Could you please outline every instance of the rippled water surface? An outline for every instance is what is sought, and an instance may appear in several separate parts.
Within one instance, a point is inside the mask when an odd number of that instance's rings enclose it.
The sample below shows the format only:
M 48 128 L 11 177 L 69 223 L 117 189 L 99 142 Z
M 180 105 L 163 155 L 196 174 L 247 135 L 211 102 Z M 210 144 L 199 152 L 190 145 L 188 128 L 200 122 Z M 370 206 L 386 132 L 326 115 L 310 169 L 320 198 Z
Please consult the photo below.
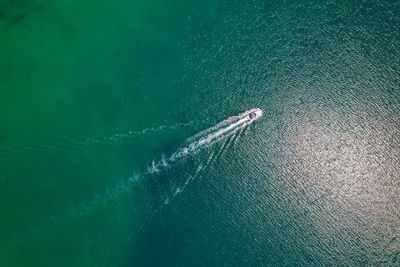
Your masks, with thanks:
M 0 0 L 0 266 L 208 266 L 339 265 L 396 266 L 400 264 L 400 7 L 399 1 L 130 1 Z M 253 108 L 263 109 L 262 117 L 250 123 L 232 125 L 234 119 L 224 120 Z

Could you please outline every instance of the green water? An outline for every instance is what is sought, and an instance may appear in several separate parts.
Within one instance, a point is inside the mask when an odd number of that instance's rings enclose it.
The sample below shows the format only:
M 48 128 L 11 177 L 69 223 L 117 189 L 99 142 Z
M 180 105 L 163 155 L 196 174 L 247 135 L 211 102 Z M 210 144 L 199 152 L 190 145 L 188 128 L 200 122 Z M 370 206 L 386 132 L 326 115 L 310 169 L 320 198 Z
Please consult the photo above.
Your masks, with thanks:
M 185 1 L 48 1 L 0 0 L 0 266 L 155 266 L 382 265 L 400 265 L 400 4 L 396 1 Z M 264 116 L 251 125 L 172 164 L 156 174 L 146 174 L 147 167 L 165 155 L 171 155 L 186 139 L 226 118 L 252 108 L 262 108 Z

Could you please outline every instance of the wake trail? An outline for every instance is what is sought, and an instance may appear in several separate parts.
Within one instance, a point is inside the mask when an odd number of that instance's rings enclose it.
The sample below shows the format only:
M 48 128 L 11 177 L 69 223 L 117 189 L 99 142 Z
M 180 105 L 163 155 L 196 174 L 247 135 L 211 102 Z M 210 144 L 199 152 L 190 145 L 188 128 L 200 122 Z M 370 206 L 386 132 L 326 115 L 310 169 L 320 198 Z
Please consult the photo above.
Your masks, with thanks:
M 166 168 L 170 168 L 173 163 L 190 155 L 194 154 L 203 148 L 211 145 L 220 140 L 231 136 L 235 137 L 235 133 L 239 130 L 244 129 L 262 116 L 262 111 L 259 109 L 251 109 L 236 116 L 232 116 L 209 128 L 200 132 L 194 136 L 189 138 L 174 152 L 170 154 L 170 156 L 163 154 L 157 162 L 153 160 L 149 167 L 144 172 L 133 174 L 127 179 L 122 179 L 113 187 L 107 190 L 104 196 L 98 195 L 93 199 L 85 203 L 79 208 L 75 209 L 75 213 L 84 213 L 86 208 L 84 207 L 90 207 L 110 198 L 116 198 L 124 192 L 131 190 L 133 185 L 141 182 L 146 177 L 152 177 Z M 194 179 L 203 168 L 200 164 L 195 174 L 187 183 Z M 209 166 L 214 157 L 214 153 L 212 153 L 205 166 Z M 224 146 L 227 141 L 225 141 Z
M 262 115 L 262 111 L 258 109 L 252 109 L 236 116 L 229 117 L 229 118 L 206 130 L 203 131 L 193 137 L 189 138 L 186 142 L 173 153 L 169 157 L 163 156 L 163 158 L 157 162 L 153 161 L 151 165 L 147 170 L 145 174 L 151 174 L 156 173 L 162 170 L 162 168 L 167 166 L 171 163 L 190 154 L 194 153 L 198 151 L 203 147 L 211 145 L 216 142 L 233 134 L 238 130 L 243 128 L 252 123 Z M 249 114 L 254 114 L 258 111 L 258 116 L 252 118 Z
M 242 129 L 241 129 L 236 136 L 232 137 L 230 141 L 227 145 L 226 149 L 224 150 L 223 155 L 225 154 L 225 153 L 232 144 L 232 143 L 235 144 L 235 140 L 238 140 L 241 135 L 245 130 L 246 128 Z
M 171 197 L 168 197 L 164 203 L 162 204 L 165 205 L 170 204 L 171 202 L 175 197 L 177 195 L 183 192 L 188 185 L 190 183 L 197 177 L 200 172 L 205 170 L 217 160 L 224 155 L 231 145 L 236 143 L 236 142 L 240 137 L 248 128 L 246 125 L 244 128 L 242 128 L 235 130 L 233 134 L 228 138 L 226 140 L 219 148 L 216 154 L 215 155 L 215 150 L 211 152 L 205 165 L 203 166 L 200 162 L 199 166 L 194 175 L 189 175 L 182 187 L 178 187 Z
M 43 156 L 52 155 L 52 156 L 65 154 L 65 152 L 80 151 L 84 152 L 90 149 L 100 149 L 106 147 L 117 145 L 122 145 L 133 141 L 139 138 L 165 131 L 172 131 L 187 127 L 196 126 L 200 126 L 206 123 L 210 123 L 208 119 L 200 121 L 191 121 L 184 123 L 178 123 L 170 125 L 163 125 L 134 131 L 130 130 L 124 132 L 102 137 L 95 137 L 83 139 L 60 140 L 54 139 L 45 143 L 33 144 L 21 146 L 3 146 L 0 150 L 0 158 L 5 158 L 27 156 L 40 159 Z
M 130 189 L 133 184 L 141 182 L 146 177 L 151 177 L 165 169 L 170 167 L 173 163 L 190 155 L 192 155 L 199 151 L 203 148 L 209 146 L 222 139 L 229 137 L 235 138 L 235 134 L 240 130 L 244 129 L 262 116 L 262 111 L 259 109 L 251 109 L 236 116 L 232 116 L 214 126 L 202 131 L 194 136 L 189 138 L 174 152 L 167 156 L 164 153 L 158 161 L 153 160 L 144 172 L 140 173 L 134 174 L 126 180 L 121 180 L 117 185 L 118 190 L 113 189 L 108 191 L 115 192 L 121 192 L 120 188 Z M 216 158 L 223 151 L 227 141 L 229 145 L 233 140 L 226 140 L 214 158 L 214 151 L 209 158 L 205 166 L 209 166 L 212 160 Z M 204 167 L 200 164 L 194 176 L 191 177 L 188 182 L 194 179 L 203 168 Z
M 66 212 L 51 216 L 51 223 L 61 222 L 68 217 L 77 218 L 85 214 L 90 210 L 121 198 L 123 194 L 131 192 L 133 185 L 142 183 L 145 177 L 152 177 L 166 168 L 171 167 L 173 163 L 188 156 L 196 153 L 202 149 L 228 137 L 232 137 L 225 141 L 216 154 L 212 152 L 205 165 L 199 164 L 194 175 L 190 176 L 186 181 L 183 188 L 177 190 L 173 195 L 173 197 L 183 191 L 185 187 L 205 169 L 212 164 L 213 160 L 229 147 L 231 143 L 238 139 L 239 134 L 235 134 L 240 130 L 240 132 L 249 125 L 262 116 L 262 111 L 259 109 L 252 109 L 235 116 L 233 116 L 189 138 L 174 152 L 167 156 L 164 153 L 158 161 L 153 160 L 149 167 L 141 173 L 133 174 L 129 177 L 121 180 L 110 188 L 106 189 L 105 193 L 96 195 L 90 199 L 72 207 Z M 165 204 L 155 210 L 154 214 L 169 202 L 168 198 Z

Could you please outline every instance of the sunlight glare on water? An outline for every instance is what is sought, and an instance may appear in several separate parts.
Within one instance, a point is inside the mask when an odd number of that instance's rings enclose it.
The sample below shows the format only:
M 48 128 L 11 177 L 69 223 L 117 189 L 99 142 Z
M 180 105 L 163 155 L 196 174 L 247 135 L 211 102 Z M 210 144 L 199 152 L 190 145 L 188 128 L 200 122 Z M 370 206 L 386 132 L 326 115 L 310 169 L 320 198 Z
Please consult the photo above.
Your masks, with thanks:
M 187 1 L 76 1 L 47 0 L 19 1 L 3 0 L 0 6 L 0 266 L 338 266 L 398 266 L 400 259 L 400 33 L 400 3 L 395 1 L 229 1 L 225 0 Z

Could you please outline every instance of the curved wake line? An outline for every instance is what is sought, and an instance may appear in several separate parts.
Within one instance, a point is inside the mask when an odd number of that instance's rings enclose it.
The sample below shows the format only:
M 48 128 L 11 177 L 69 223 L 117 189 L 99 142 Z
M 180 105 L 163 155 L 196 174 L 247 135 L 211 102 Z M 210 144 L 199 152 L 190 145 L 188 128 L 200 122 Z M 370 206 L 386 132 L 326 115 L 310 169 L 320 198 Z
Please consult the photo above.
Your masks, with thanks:
M 168 130 L 173 131 L 185 127 L 204 125 L 206 123 L 210 120 L 204 120 L 202 121 L 191 121 L 184 123 L 178 123 L 171 125 L 163 125 L 135 131 L 130 130 L 124 133 L 115 133 L 114 135 L 102 137 L 94 137 L 85 139 L 59 140 L 53 140 L 46 143 L 33 144 L 24 146 L 13 146 L 0 148 L 0 158 L 14 157 L 18 157 L 25 155 L 39 158 L 44 155 L 55 155 L 57 154 L 64 155 L 65 151 L 77 151 L 75 150 L 85 151 L 88 149 L 101 149 L 109 146 L 126 144 L 141 137 L 145 137 L 149 135 Z
M 251 124 L 262 116 L 262 111 L 257 108 L 248 110 L 236 116 L 232 116 L 221 122 L 187 139 L 182 146 L 181 146 L 173 153 L 168 157 L 164 153 L 159 161 L 152 161 L 151 165 L 147 167 L 146 171 L 134 174 L 126 180 L 120 180 L 116 186 L 118 189 L 124 188 L 129 189 L 131 185 L 140 182 L 145 177 L 149 175 L 155 174 L 170 166 L 174 162 L 190 154 L 192 154 L 198 151 L 202 148 L 211 145 L 220 140 L 233 135 L 242 129 Z M 256 117 L 250 117 L 250 115 L 255 113 Z M 240 135 L 237 135 L 235 142 L 236 142 Z
M 130 192 L 132 185 L 139 183 L 147 176 L 159 172 L 177 160 L 194 153 L 205 147 L 209 146 L 220 140 L 228 137 L 232 137 L 223 144 L 214 158 L 214 151 L 209 157 L 205 165 L 200 164 L 197 169 L 194 175 L 190 176 L 182 188 L 178 188 L 176 192 L 172 195 L 172 198 L 183 191 L 189 182 L 197 177 L 199 173 L 210 165 L 212 161 L 220 155 L 223 151 L 229 147 L 232 142 L 236 142 L 240 137 L 240 133 L 235 135 L 240 130 L 251 124 L 262 115 L 262 111 L 258 109 L 251 109 L 236 116 L 232 116 L 210 128 L 207 129 L 186 140 L 186 142 L 167 158 L 164 154 L 158 162 L 153 161 L 146 171 L 134 174 L 128 178 L 122 179 L 112 187 L 107 189 L 104 193 L 95 195 L 94 197 L 68 209 L 66 213 L 61 213 L 50 217 L 51 222 L 55 223 L 63 220 L 63 218 L 69 218 L 72 220 L 81 216 L 99 205 L 105 204 L 112 200 L 117 200 L 125 193 Z M 14 236 L 14 242 L 19 242 L 28 232 L 35 232 L 34 227 L 29 227 L 28 230 Z M 252 113 L 258 114 L 254 119 L 248 116 Z M 167 199 L 164 205 L 169 203 L 171 199 Z M 41 225 L 42 221 L 38 224 Z
M 162 159 L 156 162 L 154 160 L 151 165 L 144 174 L 144 175 L 156 173 L 160 171 L 165 167 L 169 166 L 169 164 L 179 159 L 184 157 L 189 154 L 194 153 L 198 151 L 202 148 L 222 139 L 230 136 L 235 133 L 239 130 L 249 125 L 262 116 L 262 111 L 259 109 L 251 109 L 240 114 L 236 116 L 232 116 L 225 120 L 210 128 L 203 131 L 187 140 L 184 145 L 177 149 L 171 156 L 167 157 L 163 155 Z M 256 114 L 255 117 L 251 117 L 250 114 Z

